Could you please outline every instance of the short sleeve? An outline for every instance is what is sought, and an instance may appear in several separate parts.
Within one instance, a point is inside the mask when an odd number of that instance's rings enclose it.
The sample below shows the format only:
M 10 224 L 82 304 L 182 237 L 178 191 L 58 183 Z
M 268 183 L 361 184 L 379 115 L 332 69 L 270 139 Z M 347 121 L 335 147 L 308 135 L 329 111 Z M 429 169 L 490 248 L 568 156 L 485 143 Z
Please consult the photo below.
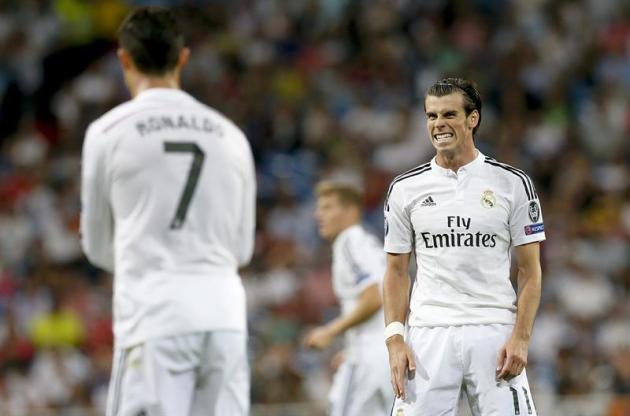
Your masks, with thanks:
M 510 233 L 513 245 L 515 246 L 546 240 L 542 210 L 540 202 L 536 193 L 532 182 L 526 175 L 522 174 L 522 183 L 518 183 L 514 190 L 512 210 L 510 214 Z
M 346 241 L 343 247 L 343 255 L 350 266 L 354 287 L 360 291 L 369 286 L 376 283 L 381 284 L 385 271 L 385 256 L 382 250 L 380 242 L 373 235 L 356 235 Z
M 384 245 L 384 250 L 389 253 L 408 253 L 412 251 L 413 241 L 413 230 L 409 213 L 405 207 L 403 193 L 400 186 L 393 186 L 385 202 L 384 213 L 385 240 Z

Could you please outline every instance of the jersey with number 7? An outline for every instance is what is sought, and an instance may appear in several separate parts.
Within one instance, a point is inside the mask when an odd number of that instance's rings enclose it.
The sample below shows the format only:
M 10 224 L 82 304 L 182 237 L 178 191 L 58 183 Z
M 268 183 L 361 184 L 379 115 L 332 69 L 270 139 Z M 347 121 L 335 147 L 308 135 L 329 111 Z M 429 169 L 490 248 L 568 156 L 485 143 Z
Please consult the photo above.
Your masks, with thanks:
M 81 199 L 82 203 L 81 226 L 83 248 L 90 262 L 114 273 L 114 329 L 117 345 L 125 347 L 156 338 L 200 331 L 225 329 L 246 330 L 245 297 L 237 269 L 248 262 L 252 254 L 255 219 L 255 176 L 252 154 L 244 134 L 224 116 L 197 101 L 185 92 L 174 89 L 149 89 L 107 113 L 89 126 L 83 146 Z

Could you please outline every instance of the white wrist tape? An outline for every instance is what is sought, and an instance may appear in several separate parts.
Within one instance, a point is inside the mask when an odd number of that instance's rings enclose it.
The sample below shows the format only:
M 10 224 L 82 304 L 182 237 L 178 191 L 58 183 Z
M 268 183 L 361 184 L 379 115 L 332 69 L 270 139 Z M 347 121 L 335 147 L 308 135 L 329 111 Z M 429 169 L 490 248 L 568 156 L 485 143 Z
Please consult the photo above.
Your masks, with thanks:
M 402 322 L 394 321 L 387 325 L 385 329 L 384 336 L 385 334 L 385 340 L 386 340 L 392 336 L 396 335 L 400 335 L 404 337 L 405 330 L 405 326 Z

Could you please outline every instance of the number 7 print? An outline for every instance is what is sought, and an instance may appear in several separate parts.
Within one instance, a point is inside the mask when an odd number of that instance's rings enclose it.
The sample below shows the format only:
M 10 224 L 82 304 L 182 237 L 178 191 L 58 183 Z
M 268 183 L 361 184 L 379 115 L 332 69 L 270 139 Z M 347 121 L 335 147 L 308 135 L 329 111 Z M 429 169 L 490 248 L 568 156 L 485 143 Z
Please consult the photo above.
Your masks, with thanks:
M 184 189 L 180 198 L 175 215 L 170 224 L 170 229 L 176 230 L 181 228 L 184 222 L 191 200 L 196 188 L 201 170 L 203 166 L 205 155 L 196 143 L 192 142 L 164 142 L 164 152 L 193 153 L 193 158 Z

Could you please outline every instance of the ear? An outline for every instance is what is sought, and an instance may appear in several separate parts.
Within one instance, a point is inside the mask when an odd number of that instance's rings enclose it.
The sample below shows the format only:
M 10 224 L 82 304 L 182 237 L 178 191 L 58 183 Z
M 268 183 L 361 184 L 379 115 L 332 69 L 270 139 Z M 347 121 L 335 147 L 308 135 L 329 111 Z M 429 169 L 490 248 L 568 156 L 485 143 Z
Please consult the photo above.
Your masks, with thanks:
M 181 70 L 188 63 L 190 56 L 190 49 L 186 47 L 182 48 L 182 49 L 179 54 L 177 66 L 178 70 Z
M 474 109 L 468 116 L 468 126 L 471 130 L 475 128 L 479 123 L 479 114 L 478 110 Z
M 133 61 L 130 55 L 125 49 L 121 48 L 120 47 L 117 51 L 117 55 L 120 62 L 122 68 L 126 71 L 133 69 L 134 67 Z

